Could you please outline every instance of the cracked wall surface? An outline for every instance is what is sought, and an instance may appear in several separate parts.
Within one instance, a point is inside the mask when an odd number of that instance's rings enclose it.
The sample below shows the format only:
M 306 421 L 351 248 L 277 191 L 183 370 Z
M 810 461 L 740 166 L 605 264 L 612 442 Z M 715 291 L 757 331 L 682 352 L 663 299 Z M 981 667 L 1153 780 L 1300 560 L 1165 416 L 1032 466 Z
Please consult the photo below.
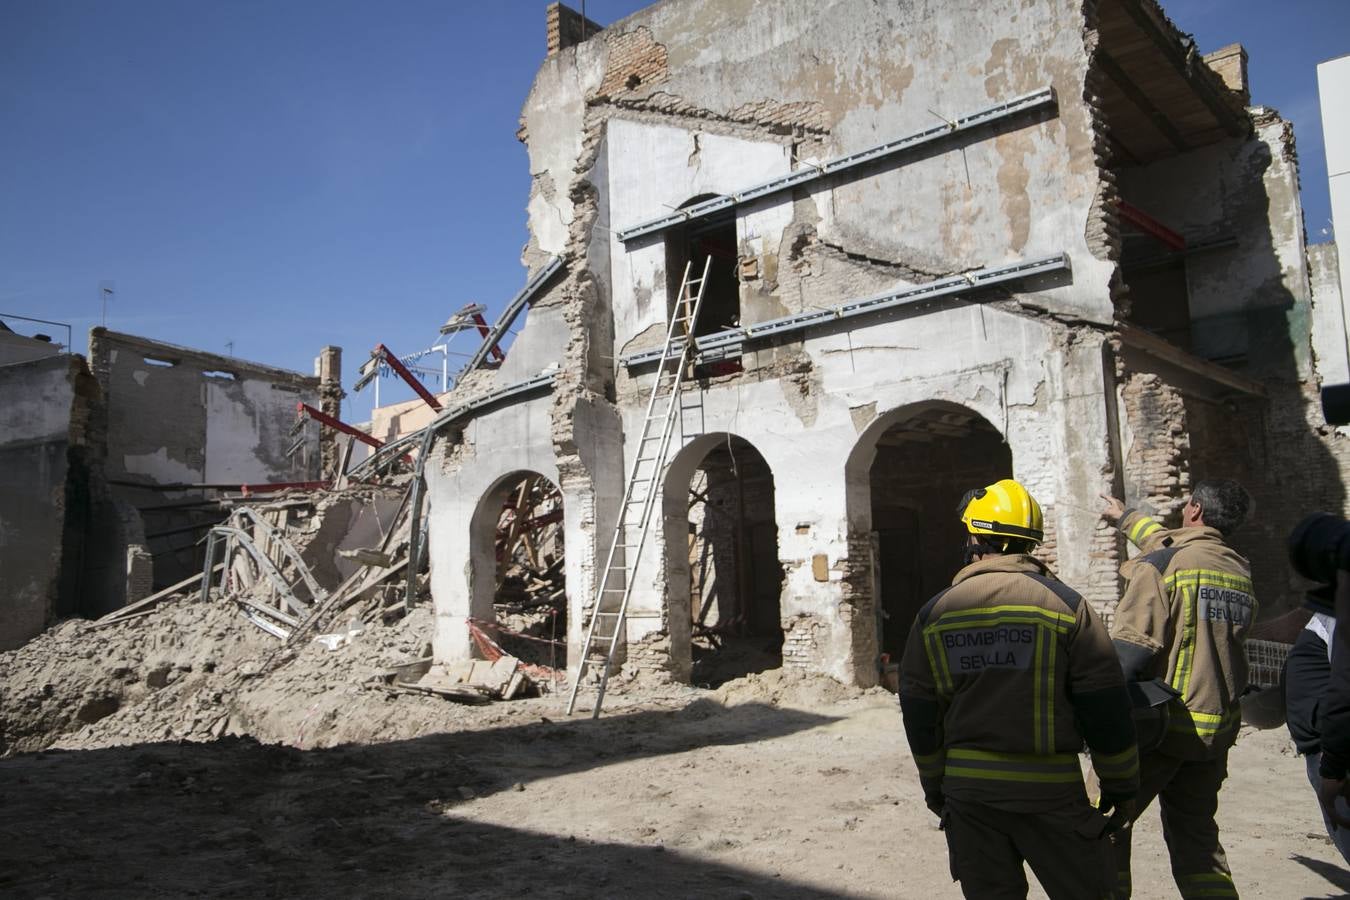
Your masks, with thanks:
M 557 255 L 567 270 L 537 298 L 514 352 L 518 375 L 558 362 L 552 398 L 497 414 L 466 451 L 448 434 L 431 515 L 447 529 L 517 465 L 557 477 L 567 508 L 569 640 L 575 652 L 643 423 L 653 370 L 625 366 L 623 356 L 662 345 L 684 259 L 682 227 L 620 242 L 616 233 L 707 196 L 726 195 L 1050 86 L 1054 106 L 944 139 L 924 149 L 734 206 L 714 256 L 734 277 L 734 325 L 742 327 L 990 266 L 1063 253 L 1070 265 L 1059 275 L 1015 282 L 967 300 L 941 299 L 747 342 L 735 363 L 701 367 L 682 401 L 658 519 L 637 570 L 626 633 L 633 667 L 687 677 L 689 656 L 688 483 L 709 448 L 734 436 L 750 443 L 771 470 L 782 590 L 783 662 L 865 685 L 877 679 L 877 561 L 868 472 L 883 434 L 939 402 L 970 411 L 990 424 L 1010 449 L 1013 473 L 1038 497 L 1047 515 L 1042 558 L 1108 618 L 1119 596 L 1122 542 L 1100 516 L 1099 492 L 1117 490 L 1174 506 L 1194 474 L 1247 465 L 1222 451 L 1234 438 L 1208 391 L 1172 383 L 1136 358 L 1122 364 L 1112 332 L 1130 310 L 1117 199 L 1129 193 L 1202 238 L 1224 217 L 1237 224 L 1238 250 L 1194 261 L 1195 314 L 1215 359 L 1241 319 L 1254 376 L 1277 379 L 1297 402 L 1278 415 L 1251 398 L 1247 436 L 1295 452 L 1313 442 L 1332 458 L 1305 403 L 1310 375 L 1309 306 L 1292 135 L 1277 114 L 1253 111 L 1253 133 L 1130 171 L 1115 167 L 1099 55 L 1102 0 L 828 2 L 667 0 L 587 36 L 552 45 L 522 108 L 519 135 L 530 153 L 529 241 L 521 259 L 531 273 Z M 433 587 L 447 612 L 437 653 L 469 652 L 450 619 L 466 608 L 473 548 L 433 526 Z M 511 383 L 503 373 L 475 373 L 474 390 Z M 1186 426 L 1203 421 L 1214 437 L 1186 444 Z M 1235 264 L 1253 246 L 1260 258 Z
M 318 428 L 310 425 L 298 453 L 286 456 L 300 401 L 315 407 L 333 402 L 334 394 L 321 378 L 97 328 L 90 332 L 90 367 L 101 388 L 106 408 L 106 474 L 117 500 L 134 508 L 160 507 L 145 516 L 145 533 L 155 535 L 192 527 L 165 504 L 201 494 L 187 486 L 316 481 L 321 475 L 321 452 Z M 201 569 L 195 545 L 200 533 L 187 530 L 147 539 L 156 561 L 155 582 L 163 586 Z

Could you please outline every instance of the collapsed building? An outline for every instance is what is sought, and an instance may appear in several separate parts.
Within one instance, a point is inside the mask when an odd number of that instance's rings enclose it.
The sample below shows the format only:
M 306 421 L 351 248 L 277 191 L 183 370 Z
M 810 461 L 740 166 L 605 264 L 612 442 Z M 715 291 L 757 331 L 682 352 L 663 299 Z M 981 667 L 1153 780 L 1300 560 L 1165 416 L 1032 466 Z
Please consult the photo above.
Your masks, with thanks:
M 1045 560 L 1109 619 L 1120 594 L 1123 541 L 1100 517 L 1102 491 L 1147 504 L 1172 520 L 1197 478 L 1234 476 L 1252 489 L 1258 513 L 1235 542 L 1253 562 L 1264 619 L 1296 605 L 1281 551 L 1289 526 L 1310 509 L 1344 509 L 1345 441 L 1323 422 L 1311 333 L 1312 301 L 1292 127 L 1275 110 L 1251 104 L 1241 46 L 1203 55 L 1152 0 L 1050 0 L 1046 2 L 728 3 L 667 0 L 604 28 L 557 4 L 548 9 L 548 53 L 522 109 L 520 134 L 530 158 L 528 285 L 506 311 L 455 389 L 460 402 L 421 431 L 437 660 L 473 656 L 473 622 L 492 618 L 501 579 L 494 558 L 504 502 L 528 480 L 556 488 L 565 554 L 567 665 L 577 672 L 597 612 L 617 619 L 617 662 L 695 682 L 708 658 L 749 648 L 748 666 L 795 666 L 868 686 L 900 650 L 916 610 L 960 565 L 955 503 L 966 489 L 1012 475 L 1027 485 L 1046 510 Z M 691 330 L 667 424 L 659 386 Z M 512 325 L 521 332 L 502 363 L 487 365 L 486 350 Z M 652 471 L 646 441 L 668 424 L 672 438 Z M 652 515 L 616 527 L 634 499 L 651 497 Z
M 0 334 L 0 459 L 4 460 L 0 522 L 0 649 L 15 648 L 56 621 L 73 616 L 96 617 L 125 607 L 202 569 L 201 537 L 228 515 L 220 500 L 226 493 L 317 482 L 333 452 L 333 440 L 311 427 L 294 442 L 288 440 L 299 402 L 335 410 L 340 398 L 340 349 L 324 348 L 313 376 L 100 328 L 91 330 L 87 359 L 48 339 L 21 336 L 6 327 Z
M 1321 380 L 1345 380 L 1346 338 L 1333 250 L 1305 248 L 1293 130 L 1275 110 L 1251 104 L 1241 46 L 1202 55 L 1151 0 L 1053 0 L 1041 3 L 755 3 L 667 0 L 605 28 L 556 3 L 547 10 L 548 50 L 520 116 L 532 177 L 525 284 L 490 327 L 470 308 L 442 327 L 443 336 L 471 312 L 482 342 L 447 391 L 434 396 L 404 372 L 419 399 L 378 408 L 364 428 L 339 422 L 340 352 L 327 347 L 310 377 L 95 328 L 88 360 L 0 340 L 0 389 L 8 429 L 0 445 L 20 504 L 0 510 L 0 549 L 26 561 L 0 570 L 10 600 L 0 636 L 9 647 L 63 616 L 113 614 L 120 622 L 195 575 L 290 648 L 354 605 L 365 622 L 405 613 L 430 589 L 435 629 L 415 676 L 435 662 L 440 679 L 419 688 L 462 695 L 453 667 L 482 656 L 551 682 L 564 665 L 579 685 L 583 658 L 696 684 L 784 665 L 865 686 L 884 678 L 918 609 L 960 566 L 957 501 L 966 490 L 1011 475 L 1026 484 L 1045 508 L 1044 560 L 1109 620 L 1121 591 L 1122 538 L 1101 519 L 1100 492 L 1146 504 L 1173 521 L 1196 479 L 1234 476 L 1253 491 L 1258 514 L 1234 541 L 1252 561 L 1264 620 L 1298 604 L 1283 561 L 1283 536 L 1308 510 L 1345 510 L 1345 444 L 1317 404 Z M 249 486 L 307 492 L 249 509 L 219 496 Z M 380 345 L 366 366 L 403 366 Z

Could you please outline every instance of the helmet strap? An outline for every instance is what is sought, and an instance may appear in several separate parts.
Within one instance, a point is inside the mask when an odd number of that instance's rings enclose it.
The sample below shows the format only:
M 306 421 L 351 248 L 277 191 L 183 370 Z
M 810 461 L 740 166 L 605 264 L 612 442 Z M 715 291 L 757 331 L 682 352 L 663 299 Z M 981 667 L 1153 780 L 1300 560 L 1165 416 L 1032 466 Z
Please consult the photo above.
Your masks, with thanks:
M 976 541 L 972 542 L 968 540 L 963 547 L 963 566 L 968 565 L 975 561 L 975 556 L 1000 555 L 1005 552 L 1003 547 L 986 542 L 986 536 L 978 535 Z

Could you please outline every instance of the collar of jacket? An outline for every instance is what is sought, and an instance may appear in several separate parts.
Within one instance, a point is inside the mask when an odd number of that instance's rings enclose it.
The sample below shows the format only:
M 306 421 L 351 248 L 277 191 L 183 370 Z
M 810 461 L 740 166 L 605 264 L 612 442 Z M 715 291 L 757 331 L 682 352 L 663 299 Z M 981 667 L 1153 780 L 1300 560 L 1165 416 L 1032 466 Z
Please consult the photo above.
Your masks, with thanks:
M 1171 542 L 1165 546 L 1175 547 L 1193 543 L 1200 543 L 1204 542 L 1221 544 L 1227 546 L 1222 533 L 1217 529 L 1207 526 L 1193 526 L 1176 529 L 1169 532 L 1167 536 Z
M 955 585 L 971 577 L 988 573 L 1025 573 L 1048 574 L 1048 570 L 1042 562 L 1027 554 L 1010 554 L 989 556 L 971 563 L 960 570 L 954 578 L 952 584 Z

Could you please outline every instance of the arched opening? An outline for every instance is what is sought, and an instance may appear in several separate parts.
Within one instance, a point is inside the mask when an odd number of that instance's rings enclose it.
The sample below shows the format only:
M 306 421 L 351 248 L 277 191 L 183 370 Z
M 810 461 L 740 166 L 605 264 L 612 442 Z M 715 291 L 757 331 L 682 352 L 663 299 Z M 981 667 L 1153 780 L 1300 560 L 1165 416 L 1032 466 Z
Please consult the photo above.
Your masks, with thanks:
M 681 296 L 681 278 L 688 263 L 692 278 L 701 273 L 706 262 L 710 260 L 702 304 L 694 330 L 695 336 L 708 335 L 739 326 L 741 313 L 738 268 L 738 244 L 734 209 L 729 209 L 672 229 L 668 232 L 666 246 L 667 295 L 673 308 Z M 703 374 L 716 375 L 742 370 L 739 360 L 723 360 L 700 367 Z M 711 193 L 691 198 L 679 207 L 684 208 L 717 197 Z
M 779 559 L 772 470 L 759 452 L 747 441 L 729 434 L 707 435 L 683 450 L 681 464 L 672 466 L 669 489 L 667 543 L 668 553 L 683 557 L 670 563 L 671 615 L 687 615 L 690 627 L 690 682 L 712 687 L 750 673 L 781 667 L 783 635 L 779 605 L 784 575 Z
M 884 662 L 898 663 L 915 617 L 925 602 L 948 584 L 961 566 L 964 532 L 955 511 L 964 492 L 1012 475 L 1012 452 L 997 429 L 978 413 L 951 403 L 930 403 L 904 408 L 876 425 L 875 453 L 868 469 L 879 649 Z
M 562 494 L 556 485 L 542 474 L 524 471 L 507 475 L 485 494 L 475 515 L 472 530 L 473 599 L 469 621 L 483 633 L 474 636 L 475 644 L 486 636 L 506 652 L 527 663 L 561 669 L 566 667 L 567 605 L 564 574 L 565 556 Z M 490 579 L 482 577 L 481 569 L 492 573 Z

